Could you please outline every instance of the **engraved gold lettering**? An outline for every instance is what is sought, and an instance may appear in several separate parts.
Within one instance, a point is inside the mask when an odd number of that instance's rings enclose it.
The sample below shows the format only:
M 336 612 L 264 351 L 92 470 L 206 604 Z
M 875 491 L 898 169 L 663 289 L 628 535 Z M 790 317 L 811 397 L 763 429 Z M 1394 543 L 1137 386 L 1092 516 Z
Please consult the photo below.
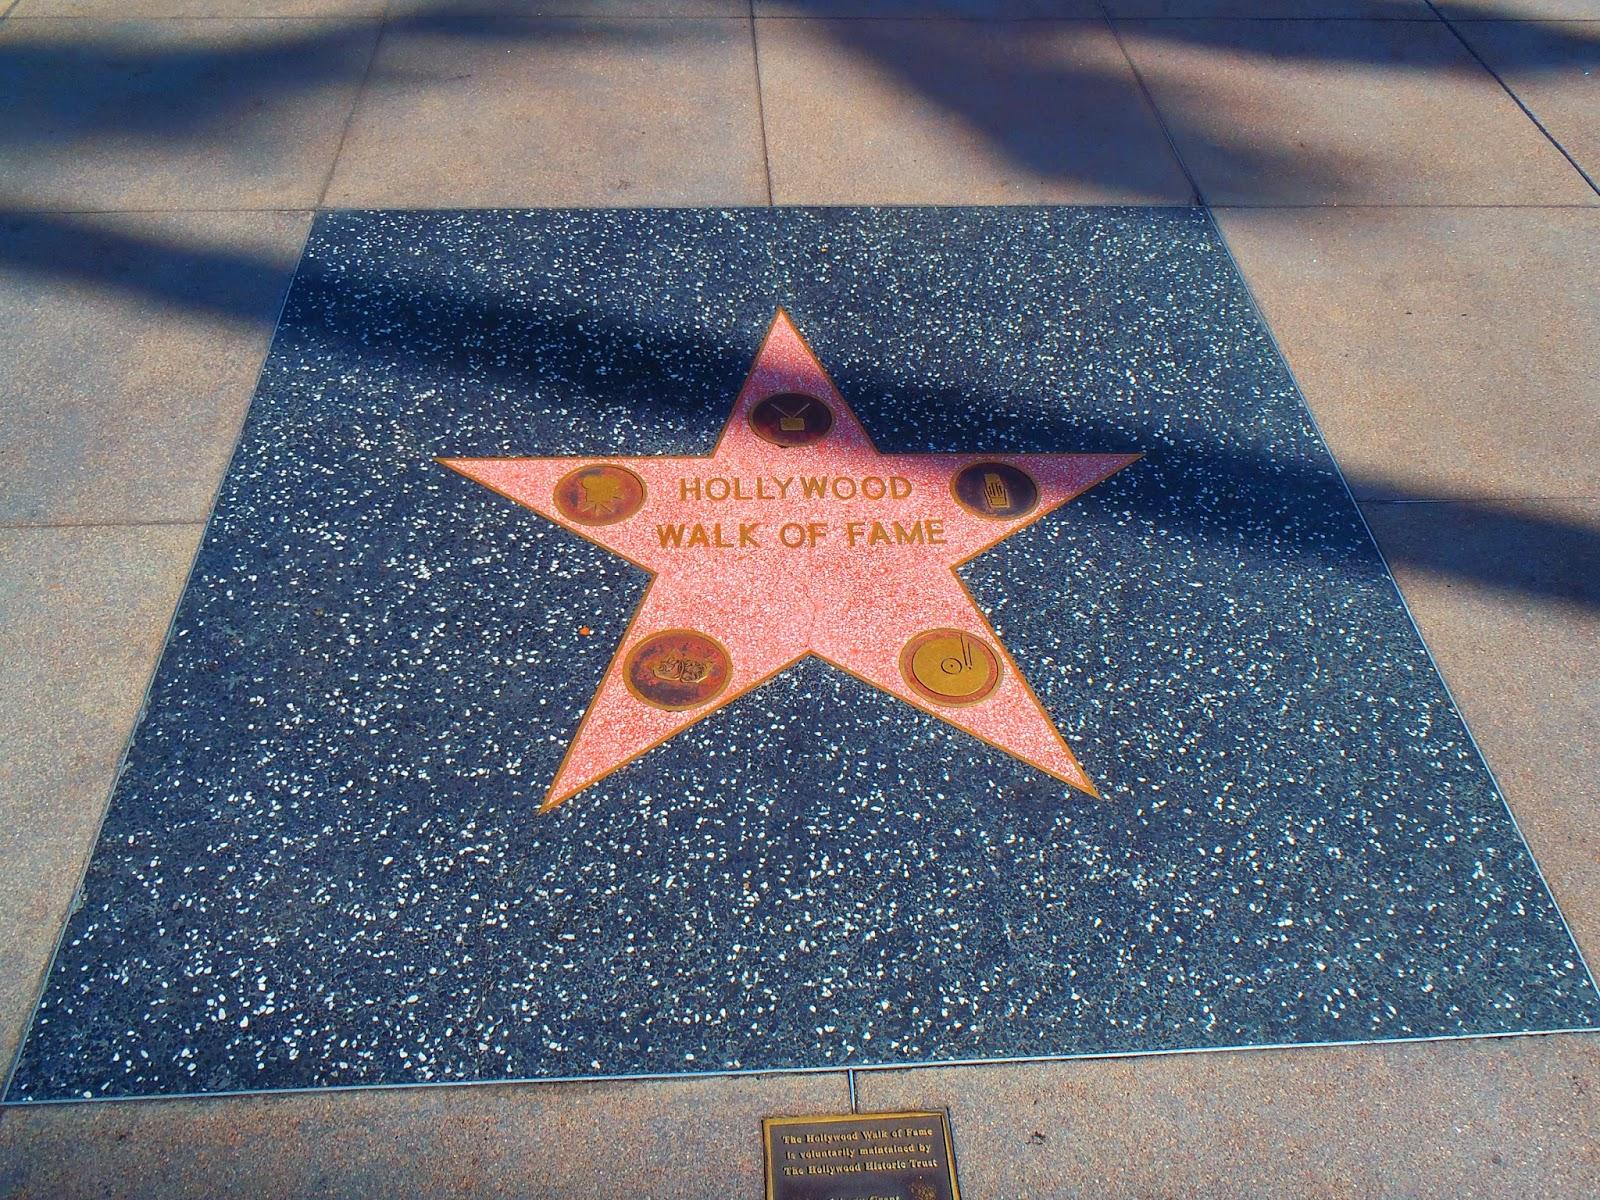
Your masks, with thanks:
M 719 521 L 708 525 L 699 523 L 658 525 L 656 529 L 659 545 L 664 549 L 703 548 L 729 549 L 734 548 L 761 548 L 757 533 L 761 522 L 739 522 L 736 541 L 731 526 L 726 527 Z
M 904 500 L 912 494 L 913 486 L 908 478 L 901 476 L 839 476 L 763 477 L 716 476 L 707 478 L 681 477 L 678 482 L 680 502 L 715 502 L 786 501 L 798 480 L 798 498 L 818 500 L 829 499 L 849 501 L 859 498 L 871 500 Z

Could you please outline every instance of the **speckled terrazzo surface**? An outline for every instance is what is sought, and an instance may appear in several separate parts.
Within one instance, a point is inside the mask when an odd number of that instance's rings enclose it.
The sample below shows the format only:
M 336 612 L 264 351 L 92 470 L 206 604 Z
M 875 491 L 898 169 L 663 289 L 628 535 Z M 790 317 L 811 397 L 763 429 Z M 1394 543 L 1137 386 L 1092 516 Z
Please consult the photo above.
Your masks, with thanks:
M 1207 218 L 1183 209 L 339 213 L 320 216 L 8 1100 L 416 1082 L 852 1065 L 1509 1032 L 1600 1025 L 1595 990 Z M 535 811 L 647 581 L 641 570 L 436 464 L 433 456 L 709 453 L 777 305 L 787 308 L 882 451 L 1145 452 L 1145 459 L 962 568 L 962 576 L 1106 799 L 1099 802 L 833 668 L 807 660 L 546 814 Z

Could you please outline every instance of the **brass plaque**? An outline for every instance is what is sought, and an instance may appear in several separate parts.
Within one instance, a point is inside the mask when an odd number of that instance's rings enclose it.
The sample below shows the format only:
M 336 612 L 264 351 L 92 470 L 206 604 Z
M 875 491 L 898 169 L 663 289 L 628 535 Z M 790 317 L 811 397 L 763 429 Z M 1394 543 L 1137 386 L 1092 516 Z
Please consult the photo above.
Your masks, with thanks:
M 1038 484 L 1027 472 L 1011 464 L 991 461 L 971 464 L 956 474 L 951 485 L 954 497 L 964 508 L 978 516 L 1000 520 L 1016 519 L 1026 515 L 1037 506 L 1039 498 Z
M 834 418 L 831 409 L 818 398 L 800 393 L 780 393 L 764 399 L 753 408 L 750 414 L 750 424 L 759 437 L 781 447 L 792 447 L 813 443 L 825 436 L 833 426 Z
M 643 506 L 646 492 L 643 480 L 632 470 L 613 464 L 592 464 L 571 472 L 558 481 L 554 490 L 554 502 L 562 515 L 581 525 L 598 527 L 617 523 L 635 514 Z
M 906 643 L 900 654 L 900 667 L 905 680 L 920 697 L 940 705 L 963 705 L 979 703 L 993 693 L 1000 680 L 1000 660 L 993 648 L 984 640 L 956 629 L 941 628 L 921 632 Z
M 624 680 L 630 692 L 637 698 L 652 706 L 670 711 L 694 708 L 709 702 L 722 692 L 729 682 L 732 666 L 728 651 L 716 639 L 693 630 L 669 629 L 650 636 L 638 643 L 628 655 Z
M 766 1200 L 960 1200 L 947 1115 L 942 1112 L 915 1111 L 865 1114 L 765 1118 L 762 1123 L 766 1176 Z

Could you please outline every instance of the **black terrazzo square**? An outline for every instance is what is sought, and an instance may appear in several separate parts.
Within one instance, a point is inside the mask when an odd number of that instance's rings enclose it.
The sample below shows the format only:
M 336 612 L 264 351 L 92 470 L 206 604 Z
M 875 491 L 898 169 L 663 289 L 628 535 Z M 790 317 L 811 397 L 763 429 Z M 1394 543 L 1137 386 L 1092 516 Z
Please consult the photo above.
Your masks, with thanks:
M 332 213 L 319 216 L 74 912 L 6 1097 L 10 1101 L 357 1085 L 810 1068 L 1509 1033 L 1600 1026 L 1600 997 L 1208 217 L 1195 210 L 1050 208 Z M 710 454 L 777 308 L 785 308 L 883 452 L 1141 452 L 1145 458 L 961 567 L 961 577 L 1104 798 L 1097 800 L 833 666 L 808 658 L 545 813 L 538 807 L 647 585 L 644 570 L 436 463 L 435 456 Z

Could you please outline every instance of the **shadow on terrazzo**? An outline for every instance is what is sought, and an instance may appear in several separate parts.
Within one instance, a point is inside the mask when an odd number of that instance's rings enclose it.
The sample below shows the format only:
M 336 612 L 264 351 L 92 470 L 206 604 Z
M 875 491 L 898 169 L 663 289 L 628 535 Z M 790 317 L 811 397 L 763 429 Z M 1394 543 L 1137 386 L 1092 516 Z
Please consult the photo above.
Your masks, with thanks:
M 476 367 L 471 346 L 435 343 L 421 334 L 441 319 L 483 330 L 483 345 L 513 348 L 491 372 L 507 390 L 515 390 L 537 346 L 581 337 L 592 342 L 603 325 L 615 376 L 626 377 L 648 367 L 651 358 L 713 363 L 708 374 L 728 380 L 727 393 L 686 398 L 655 392 L 632 398 L 638 411 L 719 413 L 729 403 L 750 360 L 757 328 L 720 331 L 692 330 L 639 313 L 572 312 L 557 318 L 503 296 L 431 296 L 411 283 L 399 293 L 378 274 L 366 279 L 344 274 L 336 284 L 353 295 L 387 295 L 364 326 L 348 328 L 346 347 L 389 370 L 426 350 L 431 369 Z M 14 271 L 88 284 L 155 304 L 240 322 L 259 319 L 261 295 L 282 291 L 282 266 L 240 251 L 154 238 L 68 216 L 27 215 L 0 220 L 0 255 Z M 1600 590 L 1583 581 L 1600 579 L 1600 530 L 1487 500 L 1471 506 L 1469 536 L 1456 540 L 1411 539 L 1385 548 L 1392 563 L 1501 592 L 1600 608 Z M 1182 469 L 1200 465 L 1245 493 L 1263 484 L 1291 492 L 1322 485 L 1316 464 L 1284 461 L 1237 444 L 1222 445 L 1189 436 L 1170 438 L 1154 427 L 1130 430 L 1126 416 L 1112 429 L 1083 407 L 1065 407 L 1045 425 L 1016 416 L 1017 404 L 998 379 L 975 388 L 925 388 L 913 398 L 932 428 L 955 426 L 975 410 L 988 414 L 983 445 L 996 451 L 1070 447 L 1094 451 L 1146 450 L 1163 442 L 1166 459 Z M 888 404 L 899 386 L 868 363 L 839 376 L 841 385 L 872 426 L 875 395 Z M 1422 500 L 1399 479 L 1353 475 L 1349 481 L 1362 494 L 1382 493 L 1392 502 Z M 920 445 L 882 443 L 885 450 L 956 449 L 933 435 Z M 1241 536 L 1259 539 L 1275 536 L 1269 529 L 1245 526 Z M 593 446 L 571 451 L 607 452 L 602 436 Z M 480 451 L 513 453 L 525 448 L 508 446 Z M 1137 503 L 1142 491 L 1130 489 L 1125 502 Z M 301 287 L 316 287 L 316 279 L 302 276 Z M 1304 552 L 1318 554 L 1316 542 L 1307 542 Z M 1103 321 L 1106 313 L 1081 313 Z M 1106 300 L 1087 297 L 1090 307 Z

